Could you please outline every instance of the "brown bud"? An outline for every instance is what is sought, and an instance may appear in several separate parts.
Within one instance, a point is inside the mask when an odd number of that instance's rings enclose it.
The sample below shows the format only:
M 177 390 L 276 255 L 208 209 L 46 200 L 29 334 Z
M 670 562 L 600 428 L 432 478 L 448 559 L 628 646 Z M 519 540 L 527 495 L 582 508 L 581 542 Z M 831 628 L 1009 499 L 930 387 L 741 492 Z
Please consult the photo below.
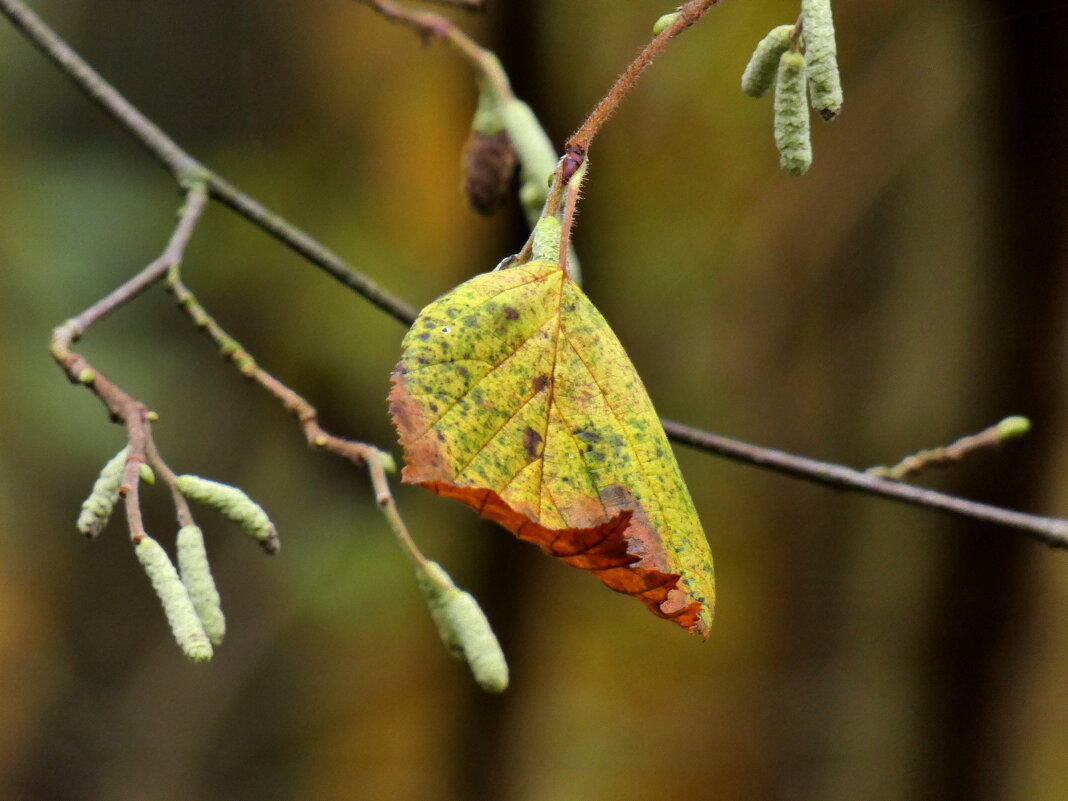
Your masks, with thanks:
M 516 154 L 508 134 L 503 131 L 488 135 L 473 130 L 464 148 L 463 163 L 465 180 L 463 189 L 471 208 L 479 214 L 491 215 L 503 206 L 509 194 L 517 162 Z

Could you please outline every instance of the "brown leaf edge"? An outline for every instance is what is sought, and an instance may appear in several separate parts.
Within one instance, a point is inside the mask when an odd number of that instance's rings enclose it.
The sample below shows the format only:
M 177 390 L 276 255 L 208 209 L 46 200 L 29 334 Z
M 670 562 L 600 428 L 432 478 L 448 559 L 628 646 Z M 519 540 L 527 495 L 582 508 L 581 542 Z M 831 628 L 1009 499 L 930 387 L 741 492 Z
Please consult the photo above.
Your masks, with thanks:
M 525 513 L 510 506 L 493 489 L 457 486 L 434 439 L 423 435 L 425 430 L 421 409 L 404 387 L 404 366 L 399 364 L 392 374 L 393 387 L 389 397 L 391 416 L 399 434 L 406 464 L 402 472 L 402 481 L 426 488 L 440 496 L 455 499 L 468 506 L 481 516 L 501 525 L 521 540 L 536 544 L 545 552 L 574 567 L 591 572 L 611 590 L 636 597 L 653 613 L 705 638 L 709 635 L 707 624 L 701 619 L 702 599 L 686 602 L 691 597 L 679 585 L 680 574 L 662 571 L 654 565 L 666 559 L 660 540 L 634 499 L 629 499 L 637 508 L 623 510 L 597 525 L 582 528 L 550 529 L 541 525 Z

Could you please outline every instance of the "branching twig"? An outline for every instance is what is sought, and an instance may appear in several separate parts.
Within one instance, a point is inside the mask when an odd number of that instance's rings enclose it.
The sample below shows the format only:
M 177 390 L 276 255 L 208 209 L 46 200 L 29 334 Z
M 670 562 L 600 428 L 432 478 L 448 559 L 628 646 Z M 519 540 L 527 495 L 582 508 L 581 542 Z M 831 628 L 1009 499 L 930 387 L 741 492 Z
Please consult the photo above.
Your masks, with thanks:
M 179 264 L 195 227 L 207 203 L 207 187 L 203 182 L 195 181 L 188 188 L 175 230 L 161 256 L 110 294 L 80 314 L 53 330 L 50 352 L 72 382 L 86 385 L 103 401 L 113 418 L 126 426 L 129 444 L 120 492 L 124 497 L 131 538 L 136 544 L 145 536 L 139 501 L 140 467 L 150 453 L 155 457 L 154 464 L 173 488 L 173 474 L 158 457 L 152 442 L 149 414 L 146 406 L 128 394 L 96 369 L 82 356 L 70 348 L 92 325 L 161 279 L 169 269 Z M 188 508 L 183 502 L 180 507 L 188 516 Z
M 207 184 L 211 195 L 336 279 L 394 317 L 403 319 L 414 314 L 414 310 L 405 303 L 380 287 L 313 238 L 226 181 L 188 154 L 93 69 L 21 0 L 0 0 L 0 12 L 6 16 L 85 93 L 144 146 L 162 165 L 169 169 L 183 186 L 194 180 Z
M 19 0 L 0 0 L 0 11 L 10 19 L 85 92 L 137 139 L 183 183 L 198 179 L 208 187 L 212 195 L 401 322 L 411 325 L 417 314 L 408 304 L 383 291 L 298 227 L 265 209 L 261 204 L 226 183 L 187 154 L 110 86 Z M 871 476 L 852 469 L 733 440 L 666 420 L 665 429 L 672 439 L 725 457 L 831 487 L 856 491 L 1016 529 L 1054 547 L 1068 547 L 1068 521 L 1014 512 Z M 83 358 L 69 352 L 69 345 L 80 332 L 75 321 L 84 318 L 88 312 L 64 327 L 66 340 L 53 338 L 53 351 L 72 380 L 88 382 L 115 416 L 131 426 L 147 425 L 145 408 L 94 371 Z M 679 19 L 657 37 L 616 84 L 629 87 L 669 40 L 702 16 L 717 0 L 693 0 L 681 9 Z M 619 94 L 617 99 L 592 115 L 571 140 L 588 143 L 623 94 Z M 392 6 L 398 20 L 409 19 L 414 13 L 386 0 L 362 0 L 388 16 L 383 7 Z M 454 26 L 450 23 L 443 33 L 453 41 Z M 113 293 L 113 306 L 124 302 Z
M 319 425 L 317 409 L 304 398 L 258 365 L 254 358 L 208 313 L 181 279 L 180 265 L 176 264 L 168 270 L 167 281 L 180 306 L 199 328 L 207 333 L 219 347 L 222 354 L 246 377 L 254 381 L 281 402 L 286 411 L 297 419 L 310 446 L 346 458 L 358 466 L 366 465 L 376 496 L 376 503 L 382 511 L 404 552 L 416 566 L 433 579 L 433 574 L 427 568 L 427 561 L 416 545 L 399 513 L 388 483 L 387 469 L 392 469 L 392 457 L 372 445 L 338 437 L 327 432 Z

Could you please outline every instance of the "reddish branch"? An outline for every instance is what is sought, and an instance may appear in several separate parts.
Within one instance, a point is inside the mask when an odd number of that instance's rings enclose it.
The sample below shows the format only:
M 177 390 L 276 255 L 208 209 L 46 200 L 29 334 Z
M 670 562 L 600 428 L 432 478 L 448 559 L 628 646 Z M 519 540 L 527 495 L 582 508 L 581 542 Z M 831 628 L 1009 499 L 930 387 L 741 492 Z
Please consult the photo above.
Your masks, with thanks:
M 162 254 L 140 272 L 90 308 L 53 330 L 51 348 L 53 357 L 73 383 L 85 385 L 98 396 L 108 409 L 113 419 L 124 424 L 129 442 L 120 493 L 124 498 L 131 538 L 137 544 L 145 535 L 139 501 L 140 467 L 148 458 L 173 488 L 174 475 L 161 460 L 153 444 L 148 410 L 145 405 L 124 391 L 88 362 L 85 357 L 73 351 L 71 346 L 95 323 L 134 298 L 150 286 L 162 279 L 168 270 L 180 263 L 193 231 L 207 204 L 208 192 L 205 183 L 195 181 L 189 188 L 174 231 Z M 182 498 L 179 507 L 179 516 L 188 515 L 188 508 Z
M 594 138 L 604 124 L 619 106 L 624 98 L 634 86 L 642 73 L 682 31 L 698 22 L 719 0 L 691 0 L 679 8 L 677 18 L 648 44 L 620 76 L 608 92 L 596 106 L 579 128 L 566 143 L 566 149 L 575 149 L 583 154 L 587 153 Z
M 362 466 L 371 459 L 381 455 L 381 451 L 373 446 L 332 435 L 319 426 L 317 409 L 304 398 L 258 365 L 253 356 L 246 350 L 207 312 L 181 278 L 180 265 L 175 262 L 167 272 L 167 283 L 182 309 L 200 330 L 208 334 L 219 346 L 221 354 L 238 369 L 241 374 L 258 384 L 278 400 L 286 411 L 296 418 L 310 446 L 334 453 Z

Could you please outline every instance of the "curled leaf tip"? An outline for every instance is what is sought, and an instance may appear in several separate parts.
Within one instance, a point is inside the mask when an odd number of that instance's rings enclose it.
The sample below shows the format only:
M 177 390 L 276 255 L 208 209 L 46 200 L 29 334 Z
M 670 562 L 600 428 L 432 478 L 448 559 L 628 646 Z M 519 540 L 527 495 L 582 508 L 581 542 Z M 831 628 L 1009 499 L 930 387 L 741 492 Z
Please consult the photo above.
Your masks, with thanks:
M 135 552 L 159 599 L 175 640 L 188 658 L 195 662 L 205 662 L 211 659 L 213 652 L 212 647 L 189 593 L 164 549 L 152 537 L 145 535 L 135 545 Z
M 128 448 L 123 448 L 105 464 L 93 486 L 90 494 L 83 503 L 77 522 L 77 527 L 80 532 L 91 538 L 96 537 L 105 526 L 118 499 Z
M 178 477 L 176 483 L 178 490 L 189 499 L 214 509 L 242 527 L 245 532 L 260 542 L 266 552 L 276 553 L 280 545 L 276 529 L 263 508 L 250 499 L 248 495 L 236 487 L 187 474 Z
M 652 31 L 653 35 L 657 36 L 665 30 L 679 18 L 680 14 L 677 12 L 672 12 L 661 16 L 654 24 Z
M 433 618 L 443 642 L 455 657 L 467 663 L 478 685 L 487 692 L 500 693 L 507 689 L 509 678 L 508 668 L 502 649 L 487 619 L 474 597 L 456 587 L 444 569 L 435 562 L 427 562 L 425 571 L 416 572 L 419 585 L 426 597 Z
M 1031 429 L 1031 422 L 1027 417 L 1019 416 L 1012 416 L 1003 420 L 997 424 L 996 428 L 999 439 L 1003 441 L 1023 436 L 1027 434 Z

